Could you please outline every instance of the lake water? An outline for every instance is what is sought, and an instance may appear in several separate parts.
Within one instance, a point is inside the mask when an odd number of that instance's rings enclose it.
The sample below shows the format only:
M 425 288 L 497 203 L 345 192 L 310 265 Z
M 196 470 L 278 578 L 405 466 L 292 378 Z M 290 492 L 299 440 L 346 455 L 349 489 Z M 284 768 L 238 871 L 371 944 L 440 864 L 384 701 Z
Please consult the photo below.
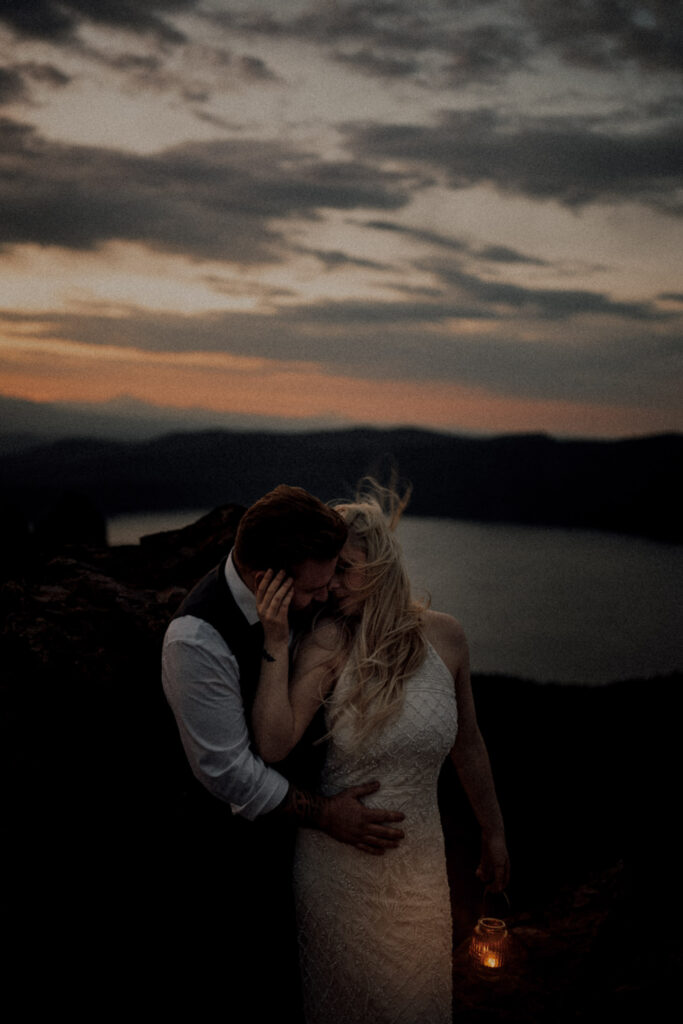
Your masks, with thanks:
M 433 608 L 453 614 L 463 624 L 469 639 L 473 671 L 502 673 L 544 681 L 598 684 L 620 679 L 649 677 L 683 669 L 682 547 L 601 532 L 544 529 L 405 516 L 399 530 L 416 597 L 428 592 Z M 116 517 L 109 522 L 110 544 L 136 543 L 141 535 L 184 526 L 202 516 L 202 509 L 185 512 Z

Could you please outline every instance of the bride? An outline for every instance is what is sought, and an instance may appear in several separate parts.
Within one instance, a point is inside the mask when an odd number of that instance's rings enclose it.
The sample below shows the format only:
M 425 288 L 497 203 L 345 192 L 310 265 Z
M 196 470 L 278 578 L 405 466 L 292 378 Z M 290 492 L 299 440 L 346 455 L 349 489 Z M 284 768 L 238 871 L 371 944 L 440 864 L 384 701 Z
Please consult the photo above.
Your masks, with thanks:
M 287 678 L 288 609 L 292 590 L 283 573 L 266 575 L 256 596 L 270 660 L 264 661 L 251 721 L 258 751 L 266 761 L 280 762 L 298 741 L 322 702 L 328 731 L 321 790 L 327 796 L 375 777 L 380 783 L 381 802 L 405 813 L 403 841 L 386 853 L 367 845 L 357 848 L 336 842 L 322 831 L 299 829 L 294 869 L 300 959 L 307 1024 L 448 1024 L 452 1018 L 452 926 L 444 844 L 437 800 L 437 781 L 444 759 L 450 755 L 481 827 L 482 853 L 477 873 L 495 892 L 507 886 L 509 867 L 502 818 L 495 792 L 488 756 L 477 723 L 470 682 L 467 644 L 462 629 L 452 617 L 415 605 L 394 529 L 406 502 L 375 485 L 354 503 L 336 506 L 348 526 L 348 540 L 341 552 L 332 586 L 337 613 L 323 618 L 299 645 L 291 677 Z M 370 806 L 380 795 L 364 798 Z

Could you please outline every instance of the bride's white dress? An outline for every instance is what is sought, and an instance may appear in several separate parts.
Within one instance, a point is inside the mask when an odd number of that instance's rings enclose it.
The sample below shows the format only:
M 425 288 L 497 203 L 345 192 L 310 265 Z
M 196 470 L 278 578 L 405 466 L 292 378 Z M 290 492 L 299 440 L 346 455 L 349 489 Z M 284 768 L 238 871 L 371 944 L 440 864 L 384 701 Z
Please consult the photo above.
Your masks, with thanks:
M 377 778 L 382 787 L 364 801 L 367 805 L 403 811 L 405 837 L 397 848 L 375 857 L 315 830 L 299 829 L 294 872 L 302 978 L 307 1024 L 449 1024 L 452 1018 L 452 924 L 444 844 L 437 800 L 437 780 L 442 765 L 455 740 L 457 717 L 453 677 L 434 649 L 429 645 L 425 662 L 407 684 L 402 715 L 358 750 L 349 745 L 348 728 L 330 739 L 321 789 L 327 796 Z M 348 685 L 348 673 L 342 673 L 337 687 Z

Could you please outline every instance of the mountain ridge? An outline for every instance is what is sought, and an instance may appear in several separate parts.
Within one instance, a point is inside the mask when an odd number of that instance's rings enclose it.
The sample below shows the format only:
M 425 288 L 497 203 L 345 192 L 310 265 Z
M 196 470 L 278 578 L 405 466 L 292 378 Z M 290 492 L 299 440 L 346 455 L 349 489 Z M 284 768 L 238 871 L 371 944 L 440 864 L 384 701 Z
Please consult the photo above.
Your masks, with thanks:
M 507 434 L 484 438 L 445 434 L 421 428 L 353 428 L 302 433 L 222 430 L 175 432 L 135 442 L 100 438 L 66 438 L 0 456 L 0 487 L 5 507 L 12 507 L 34 525 L 67 494 L 80 496 L 107 517 L 115 514 L 217 506 L 229 502 L 247 505 L 282 481 L 303 486 L 326 501 L 353 497 L 360 478 L 370 474 L 385 482 L 394 475 L 413 488 L 409 511 L 416 515 L 554 527 L 609 530 L 678 544 L 683 538 L 683 518 L 676 477 L 683 453 L 683 434 L 664 434 L 616 440 L 562 440 L 541 434 Z

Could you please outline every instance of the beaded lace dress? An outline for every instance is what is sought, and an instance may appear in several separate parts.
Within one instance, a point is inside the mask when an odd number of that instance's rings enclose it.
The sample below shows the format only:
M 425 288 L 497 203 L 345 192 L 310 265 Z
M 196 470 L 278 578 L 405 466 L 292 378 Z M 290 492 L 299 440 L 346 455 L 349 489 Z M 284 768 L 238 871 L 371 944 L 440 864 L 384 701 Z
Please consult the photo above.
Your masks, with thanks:
M 299 829 L 294 871 L 301 969 L 307 1024 L 450 1024 L 452 1017 L 452 923 L 444 844 L 437 800 L 437 782 L 440 769 L 456 737 L 457 717 L 453 677 L 434 649 L 428 645 L 426 660 L 406 685 L 404 706 L 399 717 L 358 749 L 349 743 L 349 730 L 342 727 L 329 742 L 321 789 L 327 796 L 376 778 L 381 784 L 379 791 L 364 799 L 367 805 L 403 811 L 405 837 L 397 848 L 375 857 L 337 841 L 317 830 Z M 348 685 L 348 672 L 343 672 L 336 687 Z

